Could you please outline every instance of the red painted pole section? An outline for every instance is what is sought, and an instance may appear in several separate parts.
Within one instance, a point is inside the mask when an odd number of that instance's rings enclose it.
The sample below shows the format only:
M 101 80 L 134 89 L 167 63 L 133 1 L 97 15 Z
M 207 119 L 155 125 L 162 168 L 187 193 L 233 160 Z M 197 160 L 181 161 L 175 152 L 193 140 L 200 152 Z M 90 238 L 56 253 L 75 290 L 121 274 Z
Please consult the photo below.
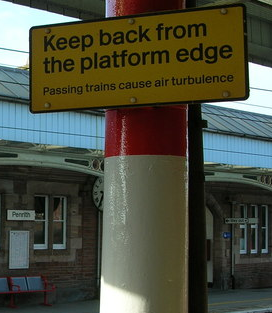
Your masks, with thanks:
M 188 198 L 187 139 L 187 106 L 163 106 L 140 108 L 116 109 L 106 111 L 106 137 L 105 160 L 103 233 L 100 313 L 116 312 L 121 313 L 188 313 Z M 155 11 L 179 9 L 184 8 L 185 1 L 177 0 L 107 0 L 106 4 L 107 16 L 129 15 Z
M 185 132 L 181 130 L 182 125 L 186 125 L 186 110 L 181 106 L 179 107 L 150 107 L 143 109 L 131 109 L 111 110 L 107 111 L 106 118 L 106 144 L 105 157 L 128 155 L 165 155 L 186 156 L 187 146 L 186 127 Z
M 106 17 L 130 15 L 150 12 L 154 12 L 166 10 L 172 10 L 181 9 L 185 8 L 185 0 L 129 0 L 106 0 Z

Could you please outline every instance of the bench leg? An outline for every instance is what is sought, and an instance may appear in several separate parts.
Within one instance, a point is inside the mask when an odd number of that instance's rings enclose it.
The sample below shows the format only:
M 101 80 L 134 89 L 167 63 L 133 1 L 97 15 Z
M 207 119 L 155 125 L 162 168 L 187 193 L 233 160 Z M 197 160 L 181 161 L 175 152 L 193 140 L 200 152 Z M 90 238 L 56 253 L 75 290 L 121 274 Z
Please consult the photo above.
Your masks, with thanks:
M 52 304 L 49 304 L 48 301 L 47 292 L 44 292 L 44 300 L 43 305 L 46 306 L 52 306 Z
M 14 294 L 11 294 L 10 297 L 10 302 L 9 307 L 14 308 L 18 307 L 15 305 L 14 297 Z

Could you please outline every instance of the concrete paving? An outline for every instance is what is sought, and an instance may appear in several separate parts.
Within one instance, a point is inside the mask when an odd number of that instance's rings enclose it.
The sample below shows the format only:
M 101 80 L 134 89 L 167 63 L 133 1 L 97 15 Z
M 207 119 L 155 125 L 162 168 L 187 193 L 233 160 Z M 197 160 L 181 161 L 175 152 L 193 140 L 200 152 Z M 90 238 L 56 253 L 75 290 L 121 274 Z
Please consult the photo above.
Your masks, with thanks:
M 209 313 L 266 313 L 272 313 L 272 288 L 267 288 L 265 289 L 247 289 L 239 290 L 241 289 L 223 291 L 221 290 L 209 290 L 209 308 Z
M 4 307 L 0 307 L 0 313 L 99 313 L 99 302 L 100 301 L 96 300 L 84 301 L 68 303 L 60 304 L 54 304 L 51 306 L 46 306 L 34 304 L 28 305 L 20 305 L 20 303 L 17 303 L 17 308 Z
M 272 288 L 263 289 L 229 290 L 225 291 L 219 290 L 209 290 L 209 297 L 208 299 L 209 305 L 208 309 L 209 313 L 272 313 Z M 26 305 L 21 305 L 17 303 L 18 307 L 14 309 L 2 306 L 0 308 L 0 313 L 7 313 L 11 312 L 18 313 L 87 313 L 99 313 L 99 300 L 91 300 L 87 301 L 59 304 L 55 304 L 49 307 L 45 306 L 32 304 Z M 119 313 L 117 312 L 108 312 L 111 313 Z

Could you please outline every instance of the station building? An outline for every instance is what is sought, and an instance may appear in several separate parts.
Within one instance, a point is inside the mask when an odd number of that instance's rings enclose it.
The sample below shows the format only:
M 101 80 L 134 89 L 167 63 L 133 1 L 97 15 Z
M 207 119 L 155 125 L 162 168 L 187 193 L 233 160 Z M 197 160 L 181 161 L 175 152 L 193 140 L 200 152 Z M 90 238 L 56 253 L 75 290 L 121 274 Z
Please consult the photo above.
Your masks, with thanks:
M 96 193 L 103 180 L 104 118 L 103 112 L 89 110 L 40 114 L 30 114 L 29 109 L 29 75 L 27 70 L 0 67 L 0 194 L 1 200 L 0 259 L 1 265 L 0 276 L 44 275 L 58 288 L 51 301 L 59 302 L 80 300 L 99 297 L 102 221 L 103 214 L 101 202 Z M 203 130 L 206 187 L 207 252 L 208 284 L 214 288 L 255 288 L 272 286 L 272 250 L 272 117 L 207 105 L 202 105 L 202 118 L 208 122 L 208 127 Z
M 215 107 L 207 105 L 202 105 L 202 118 L 208 121 L 208 127 L 203 131 L 204 146 L 206 202 L 207 213 L 208 281 L 209 285 L 218 288 L 256 288 L 272 286 L 271 265 L 272 230 L 271 226 L 272 182 L 272 143 L 271 139 L 272 123 L 271 116 Z M 247 222 L 242 224 L 240 218 Z M 230 220 L 234 224 L 229 224 Z
M 24 70 L 0 67 L 0 196 L 1 200 L 0 259 L 1 265 L 0 276 L 45 275 L 51 283 L 55 284 L 57 288 L 52 300 L 58 302 L 97 297 L 99 288 L 100 262 L 101 211 L 97 207 L 93 200 L 93 186 L 96 181 L 100 182 L 103 177 L 104 115 L 98 112 L 69 112 L 35 115 L 30 113 L 28 104 L 29 94 L 29 72 Z M 31 216 L 23 216 L 20 212 L 25 213 L 29 212 Z M 28 301 L 30 296 L 19 295 Z M 36 293 L 32 299 L 38 298 Z

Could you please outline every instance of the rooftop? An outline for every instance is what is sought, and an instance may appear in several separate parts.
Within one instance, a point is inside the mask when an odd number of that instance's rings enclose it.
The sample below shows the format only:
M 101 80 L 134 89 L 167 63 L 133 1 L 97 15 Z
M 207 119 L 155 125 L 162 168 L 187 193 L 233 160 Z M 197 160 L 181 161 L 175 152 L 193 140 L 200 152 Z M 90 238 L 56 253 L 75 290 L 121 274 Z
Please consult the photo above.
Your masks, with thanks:
M 268 140 L 272 140 L 271 136 L 272 132 L 272 116 L 233 109 L 204 104 L 202 107 L 202 118 L 208 122 L 208 127 L 204 130 L 211 132 L 215 132 L 240 136 L 247 137 L 263 139 Z
M 202 116 L 204 120 L 207 120 L 208 126 L 204 131 L 228 134 L 239 136 L 256 138 L 268 140 L 272 140 L 271 136 L 272 132 L 272 116 L 231 109 L 207 104 L 202 104 Z M 12 68 L 0 66 L 0 99 L 18 102 L 29 103 L 29 71 L 24 69 Z

